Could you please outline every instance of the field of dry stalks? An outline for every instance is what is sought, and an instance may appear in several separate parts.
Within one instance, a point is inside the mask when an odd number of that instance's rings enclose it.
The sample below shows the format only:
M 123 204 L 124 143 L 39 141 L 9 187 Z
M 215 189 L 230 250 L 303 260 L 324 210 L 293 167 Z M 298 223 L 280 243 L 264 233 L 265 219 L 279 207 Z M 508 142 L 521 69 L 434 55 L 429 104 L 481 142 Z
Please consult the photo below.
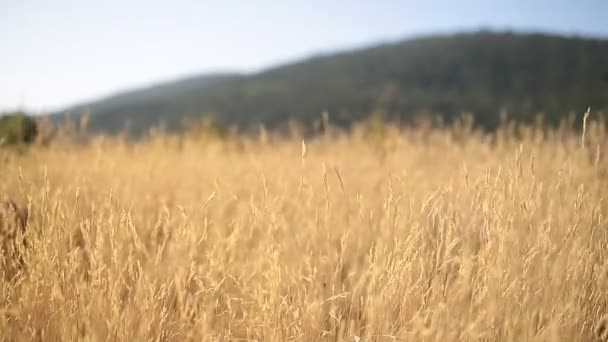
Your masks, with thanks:
M 608 169 L 608 134 L 596 123 L 587 124 L 585 136 L 564 129 L 548 130 L 506 127 L 491 136 L 464 128 L 384 130 L 379 134 L 330 134 L 312 139 L 270 137 L 210 140 L 158 135 L 141 143 L 98 137 L 83 145 L 60 143 L 20 151 L 0 150 L 0 195 L 29 211 L 23 242 L 4 236 L 3 273 L 0 282 L 0 340 L 8 341 L 595 341 L 608 334 Z M 12 225 L 10 215 L 4 214 L 3 230 Z

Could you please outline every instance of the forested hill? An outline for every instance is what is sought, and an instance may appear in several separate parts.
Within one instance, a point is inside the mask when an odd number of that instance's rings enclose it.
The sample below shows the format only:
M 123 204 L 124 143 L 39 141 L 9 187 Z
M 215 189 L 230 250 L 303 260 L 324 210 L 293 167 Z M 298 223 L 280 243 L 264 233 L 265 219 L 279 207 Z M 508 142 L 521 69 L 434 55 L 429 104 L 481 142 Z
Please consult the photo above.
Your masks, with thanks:
M 264 122 L 269 127 L 280 125 L 291 117 L 307 124 L 318 117 L 327 110 L 334 123 L 344 125 L 363 118 L 376 110 L 383 110 L 390 118 L 399 116 L 402 123 L 421 113 L 440 114 L 449 119 L 464 112 L 474 112 L 478 124 L 489 128 L 497 124 L 500 112 L 505 111 L 513 118 L 528 120 L 541 111 L 553 123 L 571 112 L 581 113 L 590 105 L 595 111 L 608 110 L 608 40 L 532 34 L 480 32 L 419 38 L 352 51 L 315 57 L 248 75 L 226 74 L 202 76 L 127 93 L 66 109 L 73 117 L 85 109 L 90 110 L 90 128 L 95 131 L 117 132 L 128 122 L 133 133 L 141 133 L 162 121 L 169 129 L 178 129 L 187 118 L 213 115 L 222 122 L 245 127 Z

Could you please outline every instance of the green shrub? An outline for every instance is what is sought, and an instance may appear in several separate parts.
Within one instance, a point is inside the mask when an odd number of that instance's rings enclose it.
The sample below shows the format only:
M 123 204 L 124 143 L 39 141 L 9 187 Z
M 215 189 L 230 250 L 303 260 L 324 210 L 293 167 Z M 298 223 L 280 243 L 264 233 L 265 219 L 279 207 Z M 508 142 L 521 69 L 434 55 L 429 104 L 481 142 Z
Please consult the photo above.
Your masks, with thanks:
M 30 143 L 34 141 L 38 132 L 37 122 L 31 117 L 21 112 L 13 112 L 15 113 L 0 114 L 0 145 L 12 145 L 17 144 Z

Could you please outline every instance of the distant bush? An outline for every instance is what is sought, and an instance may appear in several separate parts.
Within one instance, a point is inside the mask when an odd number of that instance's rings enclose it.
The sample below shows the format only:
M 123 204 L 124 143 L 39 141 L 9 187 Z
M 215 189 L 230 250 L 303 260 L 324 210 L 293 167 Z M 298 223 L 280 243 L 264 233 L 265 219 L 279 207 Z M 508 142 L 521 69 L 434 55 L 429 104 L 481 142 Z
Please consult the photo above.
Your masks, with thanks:
M 38 132 L 37 122 L 31 117 L 22 112 L 15 112 L 13 113 L 0 114 L 0 145 L 12 145 L 17 144 L 32 143 L 35 139 Z
M 219 120 L 215 114 L 211 114 L 207 115 L 203 115 L 202 118 L 189 118 L 184 120 L 182 126 L 186 133 L 192 137 L 197 138 L 225 138 L 228 133 L 228 128 Z

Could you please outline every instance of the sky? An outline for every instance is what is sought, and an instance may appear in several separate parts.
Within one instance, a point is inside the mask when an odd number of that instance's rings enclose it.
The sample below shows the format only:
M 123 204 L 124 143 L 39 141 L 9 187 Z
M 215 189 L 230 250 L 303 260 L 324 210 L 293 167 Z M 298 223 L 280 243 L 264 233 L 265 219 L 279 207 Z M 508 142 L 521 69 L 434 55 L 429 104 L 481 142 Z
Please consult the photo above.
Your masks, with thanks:
M 486 29 L 542 32 L 608 37 L 608 0 L 522 0 L 398 1 L 390 0 L 348 1 L 286 0 L 280 1 L 132 0 L 0 0 L 0 111 L 22 109 L 37 113 L 59 110 L 76 103 L 106 96 L 120 91 L 210 72 L 233 71 L 250 73 L 318 54 L 355 48 L 422 35 Z

